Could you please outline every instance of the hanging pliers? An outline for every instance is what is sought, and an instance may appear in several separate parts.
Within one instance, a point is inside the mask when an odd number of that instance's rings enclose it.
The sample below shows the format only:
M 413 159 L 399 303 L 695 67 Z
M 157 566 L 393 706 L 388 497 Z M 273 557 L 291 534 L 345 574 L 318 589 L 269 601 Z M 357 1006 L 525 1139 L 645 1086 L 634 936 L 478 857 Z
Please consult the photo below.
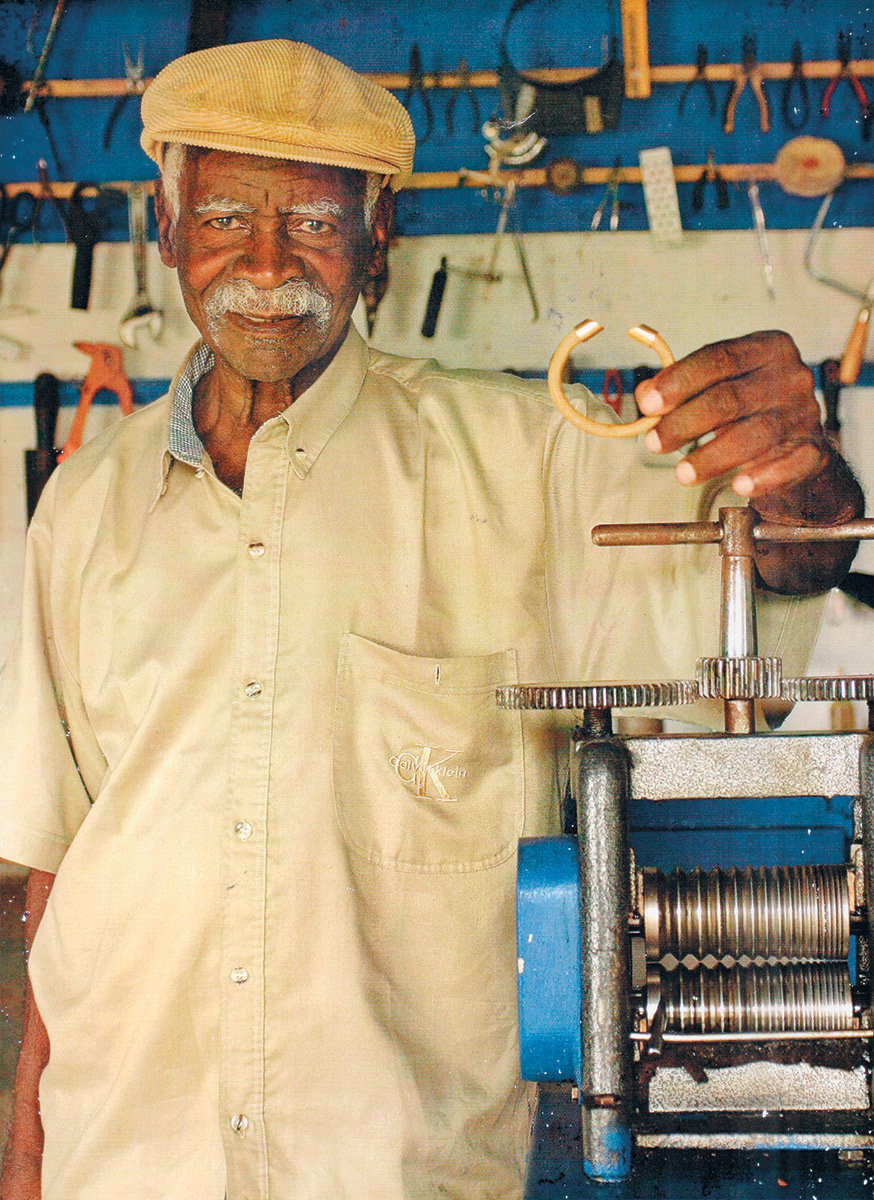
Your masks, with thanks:
M 838 35 L 837 53 L 839 64 L 839 70 L 829 82 L 824 90 L 820 105 L 821 116 L 826 119 L 829 115 L 831 99 L 840 81 L 845 78 L 853 91 L 858 102 L 864 138 L 867 140 L 870 130 L 869 122 L 870 114 L 870 106 L 867 94 L 862 84 L 853 72 L 850 64 L 851 60 L 852 36 L 841 31 Z
M 451 93 L 448 100 L 445 113 L 445 122 L 447 131 L 450 135 L 454 134 L 454 111 L 457 100 L 461 96 L 467 97 L 472 114 L 472 134 L 478 134 L 482 125 L 480 110 L 477 96 L 470 83 L 470 74 L 466 58 L 462 56 L 456 69 L 458 83 Z
M 424 74 L 420 48 L 416 42 L 411 47 L 408 71 L 408 83 L 403 102 L 405 108 L 409 111 L 412 100 L 415 95 L 419 95 L 425 117 L 425 133 L 418 139 L 420 143 L 427 141 L 433 131 L 434 125 L 433 111 L 424 84 Z
M 711 181 L 715 187 L 718 207 L 723 210 L 729 208 L 729 197 L 727 183 L 715 165 L 713 149 L 708 149 L 706 164 L 693 189 L 692 206 L 693 210 L 698 211 L 703 210 L 706 184 Z
M 708 52 L 705 45 L 699 43 L 696 53 L 696 72 L 690 81 L 686 83 L 681 93 L 678 104 L 678 116 L 683 114 L 685 104 L 691 90 L 696 83 L 700 83 L 706 94 L 710 116 L 715 116 L 717 109 L 717 103 L 715 91 L 712 84 L 706 74 L 706 70 L 708 63 Z
M 735 84 L 727 103 L 724 116 L 723 127 L 725 133 L 733 133 L 735 113 L 738 101 L 748 82 L 757 101 L 759 112 L 759 127 L 762 132 L 768 132 L 770 128 L 770 116 L 768 102 L 763 89 L 761 69 L 756 61 L 756 42 L 754 37 L 745 34 L 742 41 L 742 65 L 737 68 Z
M 619 228 L 620 206 L 618 195 L 618 188 L 620 180 L 621 159 L 617 156 L 609 173 L 604 194 L 593 216 L 590 227 L 592 231 L 598 230 L 608 204 L 611 204 L 611 214 L 609 220 L 609 227 L 611 231 L 615 231 Z
M 115 126 L 130 97 L 142 95 L 145 90 L 144 65 L 144 41 L 139 39 L 137 61 L 133 61 L 127 44 L 123 43 L 123 51 L 125 67 L 125 79 L 126 91 L 116 101 L 112 109 L 104 130 L 102 142 L 104 150 L 108 151 Z
M 808 88 L 803 69 L 803 60 L 800 40 L 795 40 L 791 53 L 791 73 L 784 86 L 781 101 L 782 114 L 786 126 L 793 131 L 798 131 L 806 124 L 810 111 Z

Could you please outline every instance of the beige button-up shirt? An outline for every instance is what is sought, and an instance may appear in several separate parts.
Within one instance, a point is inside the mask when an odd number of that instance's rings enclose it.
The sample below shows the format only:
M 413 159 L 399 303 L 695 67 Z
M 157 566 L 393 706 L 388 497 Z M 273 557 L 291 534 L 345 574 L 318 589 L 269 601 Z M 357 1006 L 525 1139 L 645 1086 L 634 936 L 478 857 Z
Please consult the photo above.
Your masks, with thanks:
M 149 405 L 79 451 L 54 474 L 30 530 L 22 626 L 0 689 L 0 855 L 58 874 L 30 959 L 35 995 L 52 1043 L 40 1095 L 46 1136 L 43 1200 L 430 1200 L 494 1200 L 521 1195 L 531 1093 L 517 1078 L 513 860 L 518 837 L 557 831 L 559 737 L 549 716 L 497 710 L 494 685 L 515 680 L 690 677 L 696 656 L 718 651 L 712 549 L 595 549 L 587 532 L 598 521 L 689 517 L 695 494 L 676 487 L 670 471 L 644 467 L 639 447 L 583 437 L 560 419 L 538 383 L 440 368 L 371 351 L 353 331 L 325 374 L 286 412 L 262 426 L 251 442 L 242 499 L 221 484 L 172 414 L 171 398 Z M 789 627 L 803 604 L 772 605 L 762 622 L 763 652 L 785 654 L 789 673 L 802 665 L 788 647 Z

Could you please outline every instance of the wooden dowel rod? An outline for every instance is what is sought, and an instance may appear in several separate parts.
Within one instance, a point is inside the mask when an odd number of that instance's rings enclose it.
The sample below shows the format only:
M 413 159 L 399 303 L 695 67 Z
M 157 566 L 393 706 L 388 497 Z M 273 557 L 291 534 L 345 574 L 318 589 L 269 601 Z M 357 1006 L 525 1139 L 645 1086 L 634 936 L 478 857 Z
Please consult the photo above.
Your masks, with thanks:
M 50 98 L 100 98 L 122 96 L 128 91 L 126 79 L 57 79 L 46 81 L 40 89 L 40 94 Z M 543 68 L 526 70 L 525 75 L 535 80 L 547 83 L 571 83 L 595 74 L 598 68 Z M 687 64 L 650 65 L 649 75 L 652 82 L 662 84 L 687 83 L 696 76 L 696 66 Z M 803 73 L 807 79 L 829 79 L 839 71 L 840 63 L 836 60 L 804 62 Z M 410 79 L 404 72 L 370 73 L 365 77 L 391 90 L 405 90 Z M 460 77 L 456 72 L 426 73 L 422 83 L 426 88 L 453 89 L 460 85 Z M 711 82 L 733 81 L 739 68 L 738 63 L 708 64 L 704 74 Z M 758 64 L 765 79 L 784 80 L 791 76 L 792 66 L 786 62 L 765 62 Z M 469 82 L 473 88 L 496 88 L 498 84 L 497 72 L 493 70 L 470 71 Z M 874 76 L 874 58 L 852 61 L 851 68 L 854 74 L 863 77 Z M 30 91 L 31 80 L 22 84 L 24 91 Z
M 414 190 L 445 190 L 460 187 L 479 189 L 484 187 L 482 171 L 472 180 L 457 170 L 413 173 L 407 186 Z M 729 182 L 745 182 L 749 180 L 767 181 L 775 179 L 775 167 L 773 163 L 733 163 L 716 166 L 721 175 Z M 529 168 L 517 171 L 503 171 L 499 179 L 512 179 L 519 188 L 546 186 L 545 170 L 541 168 Z M 581 169 L 581 181 L 583 185 L 606 185 L 613 172 L 611 167 L 592 167 Z M 674 175 L 677 182 L 688 183 L 697 181 L 705 167 L 705 163 L 674 166 Z M 843 176 L 848 179 L 874 179 L 874 162 L 849 164 Z M 34 181 L 9 182 L 3 185 L 8 196 L 13 197 L 21 192 L 40 193 L 40 184 Z M 641 173 L 638 167 L 625 167 L 618 170 L 619 183 L 637 184 L 641 183 Z M 49 185 L 53 194 L 60 199 L 68 199 L 76 185 L 71 182 L 54 182 Z M 127 190 L 133 181 L 106 182 L 105 187 Z M 154 190 L 153 181 L 144 181 L 149 193 Z M 87 197 L 94 194 L 94 189 L 85 189 L 82 194 Z

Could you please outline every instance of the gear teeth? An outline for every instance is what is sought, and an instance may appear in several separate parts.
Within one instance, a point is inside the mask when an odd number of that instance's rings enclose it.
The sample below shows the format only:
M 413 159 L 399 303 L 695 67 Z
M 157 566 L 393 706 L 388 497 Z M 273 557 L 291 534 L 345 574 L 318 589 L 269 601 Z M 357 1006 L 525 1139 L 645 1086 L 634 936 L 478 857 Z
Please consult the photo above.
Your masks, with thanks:
M 784 699 L 794 701 L 840 701 L 844 700 L 869 701 L 874 700 L 874 675 L 860 676 L 810 677 L 787 678 L 783 680 L 782 695 Z
M 778 697 L 782 696 L 782 662 L 780 658 L 749 657 L 719 657 L 699 659 L 697 663 L 697 681 L 701 696 L 735 700 Z
M 646 682 L 611 682 L 580 684 L 510 685 L 499 687 L 496 692 L 498 706 L 509 709 L 540 710 L 600 708 L 628 708 L 685 705 L 699 699 L 697 684 L 691 680 Z

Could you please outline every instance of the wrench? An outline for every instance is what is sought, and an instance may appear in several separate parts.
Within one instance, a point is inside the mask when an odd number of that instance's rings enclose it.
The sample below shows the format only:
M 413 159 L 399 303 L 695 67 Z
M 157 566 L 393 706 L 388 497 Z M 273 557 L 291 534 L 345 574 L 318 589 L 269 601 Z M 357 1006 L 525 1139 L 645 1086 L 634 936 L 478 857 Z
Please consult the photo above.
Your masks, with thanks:
M 137 334 L 140 328 L 145 326 L 153 340 L 158 340 L 163 324 L 163 313 L 152 305 L 147 292 L 146 279 L 146 265 L 147 231 L 146 214 L 147 188 L 145 184 L 134 184 L 129 188 L 128 196 L 129 225 L 135 281 L 135 293 L 131 304 L 119 322 L 119 337 L 126 346 L 133 347 L 137 346 Z

